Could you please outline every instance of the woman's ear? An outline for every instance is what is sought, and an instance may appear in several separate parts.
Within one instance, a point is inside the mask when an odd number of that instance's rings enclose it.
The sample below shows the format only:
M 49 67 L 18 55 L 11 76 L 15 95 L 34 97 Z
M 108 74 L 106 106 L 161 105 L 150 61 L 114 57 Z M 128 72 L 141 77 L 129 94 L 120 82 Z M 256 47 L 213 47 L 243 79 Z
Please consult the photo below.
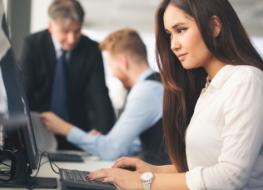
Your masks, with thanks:
M 211 23 L 213 30 L 213 37 L 215 38 L 220 34 L 222 26 L 220 19 L 219 20 L 218 16 L 214 15 L 211 17 Z

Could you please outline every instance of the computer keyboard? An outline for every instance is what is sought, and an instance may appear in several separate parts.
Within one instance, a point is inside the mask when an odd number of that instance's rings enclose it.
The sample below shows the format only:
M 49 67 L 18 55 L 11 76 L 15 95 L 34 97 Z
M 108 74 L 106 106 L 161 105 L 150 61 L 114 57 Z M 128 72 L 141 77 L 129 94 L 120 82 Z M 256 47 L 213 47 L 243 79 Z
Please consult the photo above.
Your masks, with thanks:
M 91 172 L 86 171 L 82 171 L 65 169 L 60 168 L 59 171 L 60 179 L 64 189 L 81 189 L 81 188 L 85 189 L 104 190 L 115 190 L 117 189 L 115 185 L 111 183 L 103 183 L 98 179 L 91 181 L 85 178 Z
M 48 153 L 50 160 L 50 161 L 65 162 L 83 162 L 83 160 L 81 156 L 80 155 L 72 154 L 56 153 Z

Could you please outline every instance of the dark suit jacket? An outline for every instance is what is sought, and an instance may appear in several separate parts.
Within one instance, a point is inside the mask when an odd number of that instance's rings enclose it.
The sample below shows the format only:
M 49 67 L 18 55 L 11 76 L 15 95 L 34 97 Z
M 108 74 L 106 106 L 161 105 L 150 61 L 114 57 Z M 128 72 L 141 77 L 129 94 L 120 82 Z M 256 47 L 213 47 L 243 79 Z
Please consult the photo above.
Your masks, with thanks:
M 77 126 L 86 131 L 88 131 L 94 128 L 105 134 L 111 129 L 115 122 L 115 118 L 111 102 L 108 95 L 108 90 L 105 83 L 104 70 L 102 56 L 101 52 L 98 47 L 98 43 L 82 35 L 82 36 L 78 44 L 72 52 L 69 62 L 68 91 L 68 100 L 69 122 Z M 57 60 L 55 50 L 50 33 L 46 30 L 27 36 L 22 45 L 20 60 L 25 83 L 25 88 L 28 100 L 30 110 L 39 112 L 50 111 L 51 94 L 53 81 L 53 77 Z M 59 141 L 59 149 L 76 149 L 60 137 Z

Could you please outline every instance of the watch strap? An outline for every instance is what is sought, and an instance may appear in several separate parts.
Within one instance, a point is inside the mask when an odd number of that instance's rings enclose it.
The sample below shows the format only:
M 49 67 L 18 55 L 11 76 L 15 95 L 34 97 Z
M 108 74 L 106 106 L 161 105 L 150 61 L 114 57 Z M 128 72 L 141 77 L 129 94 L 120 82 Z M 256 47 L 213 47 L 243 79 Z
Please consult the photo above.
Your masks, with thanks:
M 144 190 L 150 190 L 150 183 L 148 182 L 143 182 L 143 184 Z

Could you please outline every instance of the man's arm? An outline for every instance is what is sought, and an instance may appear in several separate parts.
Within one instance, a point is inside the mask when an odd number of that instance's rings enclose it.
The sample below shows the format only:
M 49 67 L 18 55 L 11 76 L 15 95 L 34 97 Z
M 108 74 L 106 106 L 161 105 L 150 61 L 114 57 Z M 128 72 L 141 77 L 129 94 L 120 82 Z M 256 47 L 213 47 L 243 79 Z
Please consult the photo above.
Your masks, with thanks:
M 91 106 L 94 117 L 95 127 L 96 130 L 101 132 L 103 134 L 107 134 L 111 129 L 114 124 L 115 120 L 115 116 L 113 108 L 109 96 L 108 89 L 105 82 L 104 68 L 103 63 L 101 52 L 98 52 L 95 56 L 93 62 L 93 66 L 91 72 L 90 71 L 89 81 L 86 87 L 86 93 L 89 98 L 86 102 L 87 102 L 87 106 Z
M 48 131 L 66 136 L 68 141 L 76 145 L 82 149 L 92 154 L 97 156 L 103 160 L 114 160 L 122 156 L 132 156 L 140 150 L 138 146 L 134 143 L 132 143 L 142 132 L 146 130 L 150 127 L 157 121 L 161 118 L 162 114 L 162 97 L 163 89 L 161 84 L 157 84 L 156 89 L 153 91 L 146 86 L 142 86 L 136 90 L 140 93 L 135 93 L 136 95 L 128 98 L 126 106 L 124 111 L 119 119 L 110 132 L 106 135 L 91 135 L 84 131 L 78 128 L 71 125 L 67 125 L 63 120 L 59 118 L 54 116 L 54 114 L 46 113 L 42 114 L 42 119 L 47 127 Z
M 114 160 L 122 156 L 131 156 L 138 152 L 138 148 L 137 145 L 132 143 L 142 132 L 146 130 L 159 120 L 162 116 L 162 98 L 163 88 L 161 84 L 157 83 L 155 90 L 152 90 L 147 87 L 147 84 L 136 89 L 135 96 L 131 97 L 129 95 L 124 111 L 110 132 L 106 135 L 92 136 L 76 127 L 75 127 L 68 133 L 67 140 L 84 150 L 99 157 L 103 160 Z

